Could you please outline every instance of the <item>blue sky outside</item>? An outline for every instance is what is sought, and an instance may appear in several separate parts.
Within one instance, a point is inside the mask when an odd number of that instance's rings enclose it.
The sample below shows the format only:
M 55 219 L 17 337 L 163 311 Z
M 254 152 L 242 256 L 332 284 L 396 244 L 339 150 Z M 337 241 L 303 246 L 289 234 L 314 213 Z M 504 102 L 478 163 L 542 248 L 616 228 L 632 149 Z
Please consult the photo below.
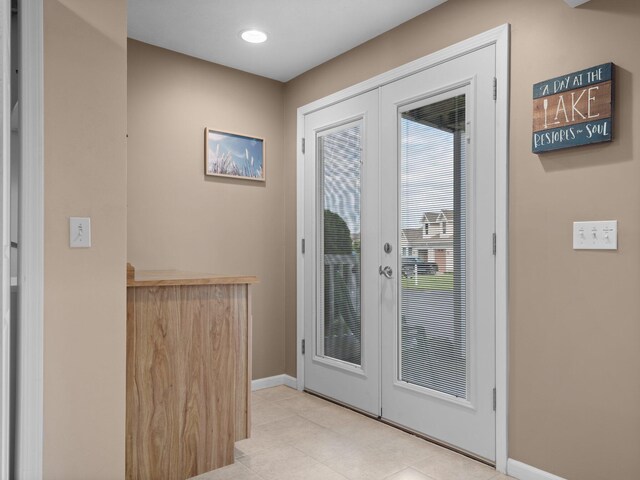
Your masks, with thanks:
M 454 146 L 453 141 L 454 137 L 452 133 L 428 126 L 421 123 L 402 118 L 401 124 L 401 228 L 415 228 L 420 226 L 424 212 L 438 212 L 442 209 L 453 209 L 454 181 L 453 173 Z

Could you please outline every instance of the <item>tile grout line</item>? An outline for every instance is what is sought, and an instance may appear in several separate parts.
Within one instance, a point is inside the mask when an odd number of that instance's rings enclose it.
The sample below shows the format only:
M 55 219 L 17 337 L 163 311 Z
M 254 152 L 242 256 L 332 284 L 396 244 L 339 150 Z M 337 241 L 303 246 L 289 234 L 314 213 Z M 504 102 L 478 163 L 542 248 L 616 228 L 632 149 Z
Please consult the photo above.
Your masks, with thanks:
M 342 438 L 346 441 L 353 440 L 343 431 L 335 429 L 336 425 L 329 422 L 331 426 L 320 424 L 317 417 L 306 417 L 305 413 L 324 409 L 333 405 L 346 413 L 345 419 L 357 419 L 353 427 L 356 432 L 361 427 L 356 424 L 363 419 L 362 428 L 367 428 L 369 418 L 359 413 L 312 395 L 294 391 L 289 395 L 284 390 L 277 392 L 271 391 L 272 395 L 268 394 L 269 389 L 264 389 L 265 394 L 254 394 L 259 401 L 255 403 L 256 406 L 263 403 L 284 410 L 292 410 L 281 404 L 290 401 L 295 405 L 297 399 L 315 398 L 316 403 L 312 402 L 308 408 L 304 405 L 304 401 L 298 401 L 298 405 L 293 409 L 291 414 L 280 418 L 275 418 L 258 426 L 263 427 L 293 419 L 294 425 L 289 425 L 295 438 L 297 428 L 296 423 L 308 424 L 318 428 L 320 432 L 325 432 Z M 288 432 L 281 437 L 270 439 L 268 430 L 264 435 L 267 442 L 273 441 L 280 444 L 274 448 L 266 447 L 251 454 L 247 454 L 240 449 L 242 456 L 237 458 L 254 458 L 258 455 L 268 455 L 268 451 L 275 450 L 281 446 L 287 446 L 300 454 L 305 459 L 310 460 L 311 465 L 321 465 L 333 473 L 349 480 L 354 480 L 362 478 L 362 474 L 356 474 L 356 477 L 342 473 L 325 461 L 334 459 L 332 458 L 322 460 L 303 450 L 297 446 L 296 439 L 291 437 Z M 390 480 L 395 476 L 406 470 L 416 472 L 426 479 L 435 480 L 446 480 L 439 475 L 436 478 L 415 467 L 432 457 L 436 458 L 435 451 L 426 454 L 419 459 L 408 461 L 401 453 L 397 455 L 390 450 L 390 457 L 400 465 L 397 470 L 385 476 L 382 480 Z M 356 449 L 362 448 L 362 452 L 345 450 L 343 455 L 339 455 L 334 458 L 356 459 L 363 454 L 377 454 L 384 457 L 384 448 L 376 452 L 375 440 L 370 444 L 366 442 L 359 446 L 354 443 Z M 400 439 L 417 439 L 422 441 L 427 445 L 438 446 L 433 443 L 414 435 L 392 427 L 388 427 L 400 434 L 396 437 L 401 445 Z M 455 452 L 442 452 L 451 457 L 452 461 L 461 462 L 473 462 L 473 465 L 482 465 L 482 463 L 468 458 Z M 269 480 L 270 477 L 265 477 L 247 465 L 238 461 L 257 479 Z M 509 480 L 511 477 L 502 477 L 497 471 L 485 480 Z M 374 433 L 384 439 L 386 433 L 377 431 Z M 307 434 L 302 431 L 302 438 L 312 437 L 313 433 Z M 236 475 L 232 477 L 223 477 L 229 480 L 239 479 Z M 398 445 L 399 449 L 411 447 Z M 300 467 L 304 470 L 309 467 Z M 276 433 L 278 428 L 274 426 Z M 284 474 L 287 470 L 281 470 Z M 398 456 L 403 457 L 402 461 Z M 218 477 L 213 476 L 212 480 Z M 372 449 L 368 453 L 367 449 Z

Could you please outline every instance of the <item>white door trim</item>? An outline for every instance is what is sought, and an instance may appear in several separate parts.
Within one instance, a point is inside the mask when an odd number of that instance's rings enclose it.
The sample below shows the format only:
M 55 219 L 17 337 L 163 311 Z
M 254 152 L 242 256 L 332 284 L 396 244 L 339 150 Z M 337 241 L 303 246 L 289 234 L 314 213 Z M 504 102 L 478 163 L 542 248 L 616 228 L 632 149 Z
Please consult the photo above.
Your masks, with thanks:
M 44 130 L 43 79 L 43 0 L 20 1 L 21 56 L 20 61 L 20 101 L 21 111 L 20 128 L 21 168 L 19 234 L 19 315 L 21 327 L 18 342 L 17 403 L 16 434 L 15 479 L 42 479 L 43 433 L 43 298 L 44 288 Z
M 508 225 L 509 199 L 509 128 L 510 68 L 510 26 L 506 23 L 496 39 L 496 86 L 497 90 L 496 109 L 496 242 L 496 317 L 495 325 L 496 344 L 496 469 L 504 474 L 507 470 L 508 450 L 508 297 L 509 277 L 508 264 L 509 260 L 508 249 L 509 244 Z
M 302 151 L 302 140 L 304 136 L 304 115 L 392 82 L 450 59 L 491 44 L 496 45 L 496 67 L 497 89 L 496 112 L 496 230 L 497 245 L 496 262 L 496 431 L 496 469 L 506 473 L 508 452 L 507 448 L 508 364 L 508 168 L 509 102 L 509 43 L 510 27 L 508 23 L 421 58 L 301 107 L 297 111 L 297 284 L 297 378 L 299 391 L 304 388 L 304 361 L 301 346 L 304 335 L 304 255 L 301 248 L 304 237 L 304 155 Z
M 11 349 L 10 284 L 10 228 L 9 224 L 10 212 L 10 173 L 11 153 L 10 144 L 11 130 L 10 126 L 11 108 L 11 2 L 7 0 L 1 0 L 0 6 L 0 147 L 1 170 L 0 175 L 0 215 L 2 251 L 0 285 L 0 313 L 2 320 L 0 336 L 0 479 L 9 479 L 10 452 L 10 428 L 11 370 Z

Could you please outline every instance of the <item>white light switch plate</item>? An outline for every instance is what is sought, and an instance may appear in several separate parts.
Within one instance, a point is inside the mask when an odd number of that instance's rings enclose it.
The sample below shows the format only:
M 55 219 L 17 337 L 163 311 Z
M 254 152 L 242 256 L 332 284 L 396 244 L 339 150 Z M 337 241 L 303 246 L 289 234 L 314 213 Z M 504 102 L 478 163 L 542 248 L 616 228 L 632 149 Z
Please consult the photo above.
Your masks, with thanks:
M 617 221 L 595 221 L 573 222 L 573 247 L 575 250 L 580 249 L 588 249 L 617 250 Z
M 71 248 L 87 248 L 91 247 L 91 224 L 90 217 L 69 217 L 70 236 L 70 240 L 69 240 Z

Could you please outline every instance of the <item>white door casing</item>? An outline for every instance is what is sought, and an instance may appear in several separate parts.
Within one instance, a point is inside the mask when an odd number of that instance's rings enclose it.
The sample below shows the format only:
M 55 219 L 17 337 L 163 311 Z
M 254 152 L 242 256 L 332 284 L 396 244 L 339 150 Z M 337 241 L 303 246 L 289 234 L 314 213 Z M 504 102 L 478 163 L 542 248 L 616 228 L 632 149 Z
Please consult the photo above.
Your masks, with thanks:
M 305 358 L 307 374 L 305 388 L 429 436 L 491 461 L 495 459 L 495 427 L 492 392 L 495 384 L 494 345 L 494 259 L 492 249 L 494 226 L 494 148 L 495 108 L 493 92 L 495 46 L 490 45 L 381 87 L 306 115 L 305 120 L 306 157 L 308 258 L 316 258 L 315 268 L 309 269 L 306 283 L 308 348 Z M 421 217 L 435 201 L 446 204 L 462 221 L 453 229 L 466 247 L 458 248 L 460 268 L 456 268 L 456 287 L 451 291 L 432 291 L 409 286 L 401 289 L 400 223 L 417 219 L 400 218 L 401 202 L 416 203 L 416 196 L 424 197 L 413 214 Z M 410 115 L 404 125 L 415 124 L 408 140 L 413 146 L 417 170 L 401 172 L 400 115 Z M 341 251 L 335 251 L 331 222 L 342 221 Z M 404 372 L 414 380 L 401 377 L 401 350 L 413 365 Z M 362 334 L 346 325 L 360 326 L 355 319 L 362 295 Z M 404 174 L 413 185 L 410 193 L 399 195 Z M 358 235 L 363 245 L 361 266 L 353 245 Z M 444 107 L 454 110 L 430 112 L 423 121 L 410 116 Z M 448 278 L 446 261 L 442 261 L 436 279 Z M 457 133 L 450 132 L 451 114 L 459 115 Z M 440 145 L 425 145 L 425 141 L 445 142 L 452 147 L 450 151 Z M 435 185 L 442 182 L 459 185 L 450 191 Z M 399 297 L 410 302 L 409 311 L 401 311 Z M 431 131 L 431 139 L 415 137 L 421 131 Z M 459 334 L 444 331 L 457 323 Z M 430 161 L 442 171 L 425 170 Z M 393 247 L 385 254 L 382 242 Z M 400 335 L 402 329 L 411 333 L 408 338 Z M 376 266 L 389 269 L 385 276 Z M 381 306 L 379 323 L 377 298 Z M 378 383 L 378 363 L 382 374 Z
M 302 246 L 306 240 L 305 223 L 306 202 L 308 197 L 305 182 L 306 172 L 305 157 L 302 147 L 305 136 L 304 125 L 305 115 L 325 107 L 374 89 L 489 45 L 496 45 L 496 97 L 495 164 L 496 204 L 495 213 L 496 250 L 495 259 L 496 284 L 495 297 L 495 364 L 496 404 L 495 425 L 496 430 L 495 457 L 497 471 L 505 472 L 507 464 L 507 329 L 508 243 L 508 134 L 509 104 L 508 100 L 509 80 L 509 25 L 506 24 L 459 43 L 326 97 L 299 108 L 297 137 L 299 142 L 297 169 L 297 236 L 299 248 L 297 255 L 297 316 L 298 320 L 297 337 L 298 341 L 297 374 L 298 388 L 303 389 L 305 385 L 305 365 L 301 347 L 305 334 L 305 314 L 308 310 L 304 287 L 310 265 L 309 258 Z
M 20 405 L 16 416 L 15 479 L 41 479 L 43 474 L 43 402 L 43 352 L 44 323 L 43 319 L 44 275 L 44 104 L 43 47 L 43 0 L 19 1 L 20 41 L 20 117 L 19 132 L 20 136 L 19 239 L 19 256 L 18 269 L 20 334 L 18 340 L 18 361 L 16 402 Z
M 7 0 L 0 0 L 0 163 L 1 167 L 0 176 L 0 223 L 1 227 L 0 282 L 0 316 L 2 320 L 2 327 L 0 334 L 0 479 L 9 479 L 10 431 L 10 381 L 11 375 L 10 354 L 11 342 L 10 299 L 10 168 L 11 159 L 10 140 L 11 132 L 10 125 L 11 109 L 10 74 L 11 52 L 11 2 Z

